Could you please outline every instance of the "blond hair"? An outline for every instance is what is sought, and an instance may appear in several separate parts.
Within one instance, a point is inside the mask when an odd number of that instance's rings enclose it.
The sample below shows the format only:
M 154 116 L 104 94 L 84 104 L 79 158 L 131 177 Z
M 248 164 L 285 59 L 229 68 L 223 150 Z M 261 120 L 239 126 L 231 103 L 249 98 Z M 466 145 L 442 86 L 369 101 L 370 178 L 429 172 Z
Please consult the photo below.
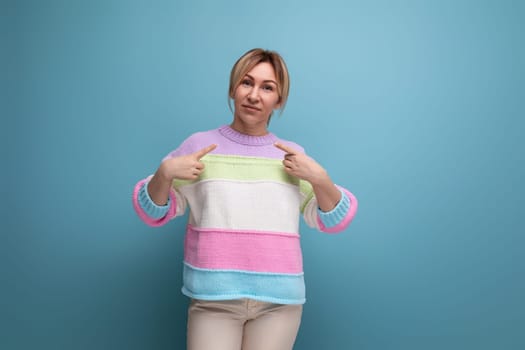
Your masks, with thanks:
M 230 109 L 233 112 L 231 105 L 231 101 L 234 97 L 235 91 L 247 73 L 251 70 L 258 64 L 263 62 L 267 62 L 271 64 L 275 72 L 278 87 L 277 90 L 279 96 L 280 110 L 280 114 L 283 111 L 289 94 L 290 81 L 287 67 L 283 59 L 280 54 L 274 51 L 261 49 L 262 48 L 255 48 L 248 51 L 238 59 L 232 68 L 230 75 L 228 104 Z

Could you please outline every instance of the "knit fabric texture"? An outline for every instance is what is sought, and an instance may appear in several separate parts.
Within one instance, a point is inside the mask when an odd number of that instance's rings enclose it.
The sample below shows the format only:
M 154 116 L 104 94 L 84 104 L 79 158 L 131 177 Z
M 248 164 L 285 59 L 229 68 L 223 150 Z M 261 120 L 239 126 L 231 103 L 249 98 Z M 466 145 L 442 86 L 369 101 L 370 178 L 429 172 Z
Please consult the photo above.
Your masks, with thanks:
M 147 188 L 148 183 L 146 182 L 140 188 L 138 194 L 138 201 L 142 210 L 146 213 L 148 217 L 155 219 L 159 219 L 165 216 L 167 213 L 172 202 L 169 197 L 166 205 L 160 206 L 153 202 L 153 201 L 149 195 Z
M 349 224 L 357 212 L 357 199 L 345 188 L 338 186 L 343 195 L 336 208 L 326 213 L 320 212 L 311 184 L 286 173 L 282 164 L 284 152 L 274 146 L 274 142 L 279 142 L 300 152 L 304 152 L 302 147 L 292 142 L 280 139 L 271 133 L 263 136 L 251 136 L 239 133 L 226 125 L 217 129 L 193 134 L 176 149 L 164 158 L 176 157 L 193 153 L 212 144 L 217 144 L 217 148 L 202 158 L 205 168 L 196 181 L 174 179 L 169 203 L 165 206 L 156 206 L 147 193 L 147 179 L 139 181 L 133 194 L 134 207 L 141 219 L 151 226 L 160 226 L 189 209 L 188 221 L 184 245 L 183 293 L 192 298 L 207 300 L 227 300 L 245 298 L 281 304 L 301 304 L 305 302 L 305 288 L 299 230 L 299 221 L 301 214 L 307 225 L 320 231 L 332 233 L 343 231 Z

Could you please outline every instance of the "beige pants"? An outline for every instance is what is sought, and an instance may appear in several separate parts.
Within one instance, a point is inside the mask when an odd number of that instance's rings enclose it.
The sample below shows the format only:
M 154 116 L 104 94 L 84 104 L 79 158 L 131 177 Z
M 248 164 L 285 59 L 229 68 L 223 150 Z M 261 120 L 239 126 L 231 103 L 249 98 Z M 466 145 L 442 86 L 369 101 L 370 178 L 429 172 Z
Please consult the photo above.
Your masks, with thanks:
M 302 315 L 302 305 L 284 305 L 261 302 L 249 299 L 243 299 L 227 301 L 205 301 L 192 299 L 188 312 L 187 350 L 291 350 L 295 341 Z

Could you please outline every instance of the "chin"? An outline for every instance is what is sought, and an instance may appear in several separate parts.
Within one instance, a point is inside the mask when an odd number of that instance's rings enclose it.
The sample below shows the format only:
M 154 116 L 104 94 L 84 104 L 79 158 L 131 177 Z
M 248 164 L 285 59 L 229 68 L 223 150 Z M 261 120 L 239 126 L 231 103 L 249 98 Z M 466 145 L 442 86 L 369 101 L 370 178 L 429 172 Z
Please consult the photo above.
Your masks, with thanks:
M 261 116 L 248 113 L 244 113 L 240 115 L 238 119 L 243 123 L 247 124 L 251 124 L 266 123 L 266 122 L 268 118 L 265 118 Z

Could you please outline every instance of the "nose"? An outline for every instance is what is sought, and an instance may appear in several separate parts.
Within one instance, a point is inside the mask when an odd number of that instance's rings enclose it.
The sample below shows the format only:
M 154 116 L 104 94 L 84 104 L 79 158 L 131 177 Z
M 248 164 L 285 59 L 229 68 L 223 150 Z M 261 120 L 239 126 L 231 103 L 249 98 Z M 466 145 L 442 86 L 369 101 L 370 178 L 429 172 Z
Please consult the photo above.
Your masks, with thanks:
M 247 96 L 249 101 L 251 102 L 255 102 L 258 101 L 259 96 L 258 91 L 258 89 L 254 87 L 249 92 Z

